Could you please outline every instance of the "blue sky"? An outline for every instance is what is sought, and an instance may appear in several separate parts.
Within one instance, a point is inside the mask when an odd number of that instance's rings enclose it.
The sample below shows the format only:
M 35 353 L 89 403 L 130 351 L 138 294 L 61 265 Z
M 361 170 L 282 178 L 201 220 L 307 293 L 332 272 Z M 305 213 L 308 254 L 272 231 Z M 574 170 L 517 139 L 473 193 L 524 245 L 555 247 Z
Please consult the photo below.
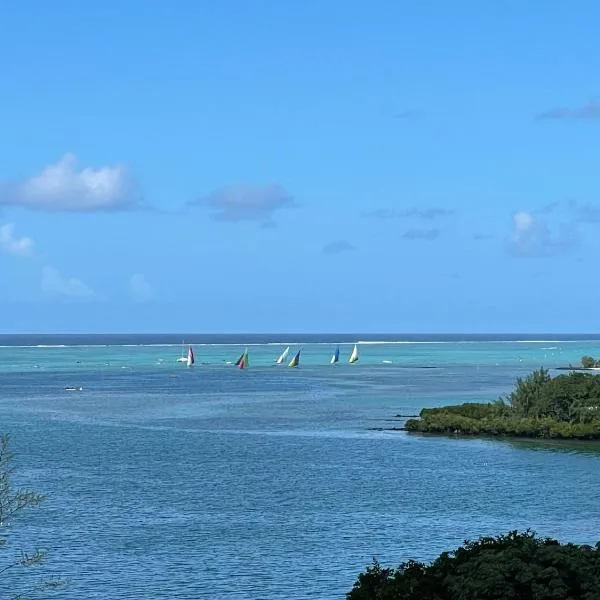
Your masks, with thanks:
M 600 56 L 596 37 L 600 6 L 591 0 L 487 3 L 474 1 L 321 1 L 118 2 L 12 1 L 0 21 L 0 306 L 2 332 L 106 331 L 297 332 L 587 332 L 600 330 L 594 318 L 600 298 L 593 274 L 600 254 L 600 184 L 597 165 L 600 124 Z

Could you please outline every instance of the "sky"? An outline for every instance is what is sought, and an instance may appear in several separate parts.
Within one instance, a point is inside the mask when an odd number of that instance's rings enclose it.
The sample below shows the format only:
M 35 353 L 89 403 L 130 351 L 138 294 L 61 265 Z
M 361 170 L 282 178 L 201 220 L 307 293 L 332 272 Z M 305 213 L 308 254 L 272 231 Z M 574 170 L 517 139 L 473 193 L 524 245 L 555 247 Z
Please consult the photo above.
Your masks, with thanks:
M 600 4 L 591 0 L 486 3 L 475 0 L 320 0 L 119 1 L 5 0 L 0 21 L 0 332 L 475 332 L 597 332 L 600 292 L 594 276 L 600 251 L 600 57 L 597 33 Z

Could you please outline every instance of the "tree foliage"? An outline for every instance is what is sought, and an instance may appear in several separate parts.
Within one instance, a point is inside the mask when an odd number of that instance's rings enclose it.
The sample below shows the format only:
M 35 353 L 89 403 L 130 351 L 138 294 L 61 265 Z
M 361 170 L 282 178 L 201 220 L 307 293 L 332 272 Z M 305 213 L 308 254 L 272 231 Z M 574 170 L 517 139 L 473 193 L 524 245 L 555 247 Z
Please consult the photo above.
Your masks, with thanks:
M 593 357 L 587 355 L 582 357 L 580 361 L 583 368 L 589 369 L 600 365 L 600 361 L 595 360 Z
M 455 551 L 443 553 L 429 565 L 414 560 L 402 564 L 396 569 L 384 568 L 376 561 L 360 574 L 352 589 L 346 596 L 347 600 L 533 600 L 600 600 L 600 543 L 595 547 L 564 544 L 549 538 L 539 538 L 529 530 L 522 533 L 515 531 L 496 537 L 483 537 L 475 541 L 467 541 Z
M 409 419 L 404 426 L 409 431 L 479 435 L 497 435 L 573 439 L 600 439 L 600 375 L 574 372 L 552 378 L 546 369 L 540 368 L 524 378 L 517 378 L 512 392 L 493 403 L 473 403 L 422 410 L 419 419 Z
M 15 555 L 11 554 L 9 546 L 12 531 L 24 512 L 28 509 L 37 507 L 44 501 L 44 496 L 36 492 L 22 489 L 15 489 L 13 483 L 13 455 L 10 449 L 10 439 L 8 434 L 0 435 L 0 583 L 10 575 L 12 580 L 25 581 L 25 571 L 32 567 L 39 567 L 47 552 L 39 548 L 29 553 L 21 550 Z M 13 593 L 12 598 L 16 600 L 21 600 L 45 590 L 52 590 L 61 587 L 64 582 L 57 580 L 50 580 L 44 579 L 33 581 L 27 578 L 27 583 L 22 591 Z M 12 576 L 21 569 L 20 577 Z

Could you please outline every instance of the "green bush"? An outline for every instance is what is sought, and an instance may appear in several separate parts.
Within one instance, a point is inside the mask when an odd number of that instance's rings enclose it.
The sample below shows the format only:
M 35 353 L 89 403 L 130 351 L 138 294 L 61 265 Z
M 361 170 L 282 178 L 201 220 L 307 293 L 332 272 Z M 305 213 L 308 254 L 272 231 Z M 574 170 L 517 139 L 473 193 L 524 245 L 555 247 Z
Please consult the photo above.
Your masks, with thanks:
M 473 542 L 467 541 L 454 552 L 444 552 L 430 564 L 412 561 L 401 564 L 397 569 L 384 568 L 376 561 L 359 575 L 352 589 L 346 596 L 347 600 L 501 600 L 506 599 L 537 600 L 595 600 L 600 598 L 600 543 L 594 548 L 584 545 L 562 544 L 555 540 L 538 538 L 532 531 L 521 533 L 514 531 L 495 537 L 483 537 Z

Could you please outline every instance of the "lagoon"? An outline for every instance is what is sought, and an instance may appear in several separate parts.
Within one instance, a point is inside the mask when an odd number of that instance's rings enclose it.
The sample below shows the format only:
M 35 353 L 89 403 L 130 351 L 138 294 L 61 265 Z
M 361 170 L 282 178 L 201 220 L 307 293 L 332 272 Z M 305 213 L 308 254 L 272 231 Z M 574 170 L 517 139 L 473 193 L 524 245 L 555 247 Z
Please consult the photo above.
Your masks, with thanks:
M 423 407 L 492 399 L 512 388 L 514 378 L 542 365 L 553 368 L 577 361 L 583 354 L 600 355 L 600 340 L 545 338 L 541 341 L 443 339 L 443 343 L 401 343 L 361 344 L 358 364 L 327 365 L 334 342 L 342 342 L 342 359 L 361 336 L 330 336 L 274 340 L 258 336 L 250 347 L 250 370 L 241 371 L 228 364 L 250 340 L 202 337 L 194 347 L 198 364 L 191 370 L 174 361 L 180 353 L 180 338 L 156 341 L 162 345 L 113 344 L 105 338 L 85 337 L 86 345 L 60 344 L 0 343 L 0 424 L 12 434 L 20 482 L 50 495 L 47 501 L 16 528 L 17 542 L 36 541 L 53 549 L 46 570 L 71 579 L 61 598 L 257 598 L 343 598 L 356 577 L 375 554 L 384 564 L 396 564 L 409 558 L 429 559 L 469 538 L 530 526 L 541 534 L 581 543 L 593 543 L 600 538 L 600 512 L 596 500 L 600 492 L 600 444 L 585 444 L 437 438 L 375 429 L 389 427 L 394 414 L 417 414 Z M 304 348 L 299 369 L 274 366 L 272 362 L 287 343 Z M 82 393 L 65 393 L 66 385 L 84 386 Z

